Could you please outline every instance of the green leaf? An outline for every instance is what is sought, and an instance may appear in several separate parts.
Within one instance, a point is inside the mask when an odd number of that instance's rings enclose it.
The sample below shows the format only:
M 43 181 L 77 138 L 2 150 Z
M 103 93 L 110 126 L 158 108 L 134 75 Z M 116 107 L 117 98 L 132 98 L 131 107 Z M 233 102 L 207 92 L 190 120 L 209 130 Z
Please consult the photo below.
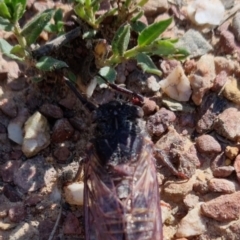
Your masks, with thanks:
M 13 26 L 8 19 L 3 19 L 5 18 L 0 17 L 0 29 L 3 30 L 8 31 L 12 31 L 13 30 Z
M 56 25 L 49 22 L 45 27 L 44 30 L 51 33 L 56 32 L 57 32 L 57 26 Z
M 162 74 L 160 70 L 158 69 L 149 56 L 143 53 L 138 53 L 136 57 L 138 66 L 140 66 L 144 72 L 155 74 L 159 76 L 163 75 Z
M 171 40 L 158 40 L 160 41 L 155 41 L 153 44 L 152 49 L 150 53 L 152 54 L 150 55 L 158 55 L 164 57 L 169 57 L 171 56 L 179 59 L 183 59 L 189 55 L 189 54 L 185 49 L 181 48 L 176 48 L 174 42 L 173 44 Z
M 151 53 L 152 55 L 167 56 L 174 54 L 176 51 L 175 45 L 168 40 L 160 40 L 153 43 L 153 49 Z
M 143 6 L 149 1 L 147 0 L 142 0 L 138 2 L 138 6 L 142 7 Z
M 67 73 L 67 77 L 71 82 L 76 83 L 77 81 L 77 77 L 73 72 L 69 71 Z
M 170 18 L 166 20 L 165 20 L 155 23 L 154 23 L 150 25 L 141 32 L 138 37 L 138 45 L 141 46 L 145 46 L 150 44 L 159 37 L 159 35 L 163 33 L 171 23 L 172 21 L 172 19 Z
M 0 17 L 2 17 L 6 19 L 10 19 L 9 20 L 11 19 L 11 15 L 7 6 L 3 1 L 4 0 L 1 0 L 0 3 Z
M 8 42 L 3 39 L 0 38 L 0 50 L 3 54 L 12 59 L 17 60 L 23 61 L 22 60 L 24 59 L 22 59 L 17 56 L 13 54 L 11 54 L 11 50 L 13 49 L 13 46 L 8 43 Z
M 148 26 L 143 23 L 144 22 L 138 21 L 133 21 L 135 22 L 131 22 L 131 27 L 135 32 L 139 33 L 143 31 L 143 30 Z
M 177 50 L 174 56 L 176 59 L 181 60 L 182 60 L 189 56 L 189 53 L 186 49 L 182 48 L 177 48 Z
M 22 58 L 25 57 L 25 51 L 23 47 L 22 47 L 18 44 L 16 45 L 11 49 L 10 53 L 20 57 Z
M 14 7 L 13 14 L 13 19 L 12 19 L 15 24 L 23 15 L 25 11 L 26 7 L 26 2 L 28 1 L 24 0 L 16 0 L 14 1 L 13 2 L 13 9 Z
M 120 27 L 117 31 L 113 39 L 112 44 L 112 50 L 115 55 L 119 55 L 122 56 L 127 49 L 129 43 L 130 37 L 130 25 L 128 24 L 125 25 Z
M 105 67 L 104 67 L 99 70 L 99 74 L 104 77 L 110 82 L 114 82 L 116 78 L 117 73 L 116 73 L 115 69 L 107 66 Z M 98 84 L 101 84 L 106 82 L 100 77 L 100 76 L 96 76 L 97 78 Z
M 75 14 L 84 20 L 86 19 L 86 13 L 84 7 L 82 3 L 77 4 L 74 8 L 74 12 L 77 13 Z
M 86 6 L 89 7 L 91 6 L 91 0 L 86 0 L 84 1 Z
M 31 44 L 36 42 L 36 41 L 39 36 L 51 19 L 53 11 L 54 10 L 49 9 L 39 14 L 35 17 L 26 25 L 24 27 L 21 33 L 26 39 L 28 45 L 32 45 Z
M 124 4 L 124 5 L 127 9 L 130 5 L 132 1 L 133 0 L 126 0 Z
M 98 11 L 100 7 L 100 5 L 99 0 L 96 1 L 91 3 L 92 10 L 94 13 Z
M 62 8 L 61 10 L 60 8 L 56 10 L 54 14 L 53 18 L 55 22 L 56 23 L 63 20 L 63 15 Z
M 45 57 L 41 57 L 39 61 L 37 62 L 36 67 L 41 70 L 44 71 L 51 71 L 62 68 L 67 67 L 69 66 L 64 62 L 48 56 L 43 56 Z
M 136 15 L 132 17 L 130 21 L 132 22 L 136 22 L 138 20 L 143 16 L 144 12 L 142 9 L 141 11 L 139 11 Z

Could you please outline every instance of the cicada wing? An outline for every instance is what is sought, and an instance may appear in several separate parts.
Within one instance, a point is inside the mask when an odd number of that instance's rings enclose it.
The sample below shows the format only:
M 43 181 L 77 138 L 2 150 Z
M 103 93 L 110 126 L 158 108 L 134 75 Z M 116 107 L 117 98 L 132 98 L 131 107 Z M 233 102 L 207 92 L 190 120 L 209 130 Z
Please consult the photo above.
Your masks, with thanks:
M 85 228 L 87 240 L 100 240 L 104 239 L 115 240 L 162 240 L 162 226 L 160 206 L 159 191 L 156 172 L 155 163 L 152 152 L 152 143 L 146 141 L 137 160 L 116 166 L 111 166 L 110 171 L 103 167 L 96 164 L 96 157 L 92 154 L 90 161 L 86 164 L 86 168 L 85 172 L 86 176 L 84 194 L 85 192 Z
M 128 226 L 125 228 L 128 229 L 126 239 L 131 240 L 163 240 L 162 231 L 162 222 L 160 204 L 159 189 L 155 165 L 155 160 L 152 153 L 153 149 L 152 147 L 152 143 L 145 140 L 144 145 L 137 161 L 133 177 L 132 191 L 129 195 L 128 202 L 130 199 L 131 205 L 131 209 L 129 212 L 129 216 L 131 216 L 131 221 L 127 221 Z
M 89 161 L 85 166 L 85 178 L 84 197 L 85 219 L 85 234 L 87 240 L 100 240 L 104 239 L 115 240 L 120 240 L 124 239 L 124 236 L 122 220 L 122 208 L 121 203 L 118 198 L 116 194 L 115 188 L 110 176 L 102 166 L 96 164 L 96 160 L 94 155 L 92 155 L 89 160 Z

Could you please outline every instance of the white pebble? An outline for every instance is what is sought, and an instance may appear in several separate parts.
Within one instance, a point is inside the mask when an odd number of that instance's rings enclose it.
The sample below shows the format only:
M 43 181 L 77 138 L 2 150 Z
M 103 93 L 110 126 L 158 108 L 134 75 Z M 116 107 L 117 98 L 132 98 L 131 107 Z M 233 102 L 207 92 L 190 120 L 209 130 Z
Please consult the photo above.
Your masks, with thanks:
M 64 188 L 65 199 L 69 204 L 80 205 L 82 206 L 83 205 L 84 193 L 84 183 L 82 182 L 74 182 L 76 183 L 72 183 L 65 187 Z
M 188 5 L 187 12 L 189 17 L 192 21 L 198 25 L 208 24 L 213 25 L 219 25 L 224 17 L 225 9 L 221 1 L 219 0 L 197 0 L 190 4 Z
M 167 77 L 167 78 L 163 80 L 159 83 L 163 92 L 169 96 L 169 97 L 178 101 L 188 101 L 192 93 L 189 80 L 186 76 L 181 66 L 177 66 Z

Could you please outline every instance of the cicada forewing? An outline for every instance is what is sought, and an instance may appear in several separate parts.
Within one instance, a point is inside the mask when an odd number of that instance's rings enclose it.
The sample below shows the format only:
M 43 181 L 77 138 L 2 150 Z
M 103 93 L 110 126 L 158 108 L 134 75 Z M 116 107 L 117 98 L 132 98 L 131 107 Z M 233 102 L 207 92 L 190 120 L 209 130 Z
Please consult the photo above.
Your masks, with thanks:
M 97 155 L 93 148 L 85 167 L 85 187 L 84 189 L 85 225 L 86 240 L 162 240 L 162 226 L 160 204 L 158 183 L 156 174 L 155 161 L 153 157 L 153 145 L 147 137 L 144 137 L 141 152 L 133 160 L 123 164 L 113 166 L 108 164 L 104 166 L 100 165 Z

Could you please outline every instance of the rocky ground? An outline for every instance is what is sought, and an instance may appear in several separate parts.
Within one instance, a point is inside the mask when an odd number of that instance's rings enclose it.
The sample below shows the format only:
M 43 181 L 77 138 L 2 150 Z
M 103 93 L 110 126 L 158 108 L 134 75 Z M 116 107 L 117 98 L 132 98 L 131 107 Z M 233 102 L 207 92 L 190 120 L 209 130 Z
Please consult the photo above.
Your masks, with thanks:
M 215 240 L 240 239 L 240 143 L 240 86 L 239 82 L 240 72 L 239 64 L 240 54 L 240 0 L 228 0 L 194 1 L 150 0 L 145 7 L 145 15 L 142 19 L 146 24 L 173 16 L 174 20 L 169 29 L 165 32 L 163 37 L 180 38 L 179 45 L 186 47 L 190 54 L 187 60 L 182 62 L 175 60 L 158 60 L 157 65 L 163 72 L 162 79 L 142 73 L 134 61 L 121 64 L 117 67 L 118 75 L 116 83 L 124 84 L 127 88 L 142 94 L 147 98 L 143 109 L 145 114 L 146 126 L 156 147 L 161 149 L 162 160 L 170 160 L 188 179 L 182 179 L 177 176 L 159 160 L 157 160 L 158 176 L 162 211 L 164 240 L 201 240 L 210 239 Z M 81 206 L 70 204 L 72 200 L 66 198 L 66 188 L 76 174 L 81 160 L 86 156 L 85 152 L 92 133 L 90 115 L 70 90 L 63 83 L 49 82 L 31 83 L 33 73 L 23 65 L 2 57 L 0 64 L 0 240 L 55 239 L 84 239 L 83 215 Z M 25 17 L 29 19 L 34 13 L 53 7 L 60 7 L 67 11 L 71 5 L 50 1 L 30 1 L 28 3 L 28 10 Z M 92 97 L 92 101 L 99 103 L 107 102 L 115 97 L 112 90 L 97 87 Z M 41 42 L 48 42 L 48 33 L 42 33 Z M 2 31 L 0 36 L 11 40 L 12 36 Z

